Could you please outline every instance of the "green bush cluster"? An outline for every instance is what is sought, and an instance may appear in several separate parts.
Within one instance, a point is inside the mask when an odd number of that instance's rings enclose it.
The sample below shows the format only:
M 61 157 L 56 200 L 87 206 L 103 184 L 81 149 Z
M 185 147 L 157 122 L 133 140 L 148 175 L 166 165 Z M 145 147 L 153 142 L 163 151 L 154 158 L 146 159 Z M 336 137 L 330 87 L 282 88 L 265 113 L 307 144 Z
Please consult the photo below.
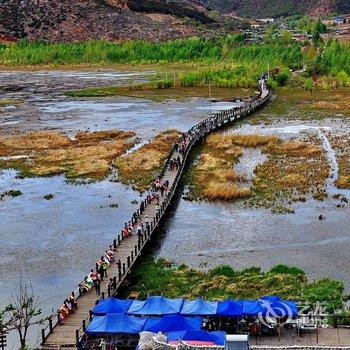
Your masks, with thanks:
M 299 44 L 285 45 L 274 44 L 270 45 L 251 45 L 247 46 L 243 44 L 244 36 L 240 34 L 234 36 L 230 35 L 216 38 L 200 38 L 196 37 L 164 42 L 131 41 L 122 42 L 89 41 L 78 43 L 60 43 L 34 42 L 30 43 L 24 40 L 14 44 L 0 44 L 0 62 L 4 65 L 37 65 L 50 64 L 54 65 L 67 64 L 102 64 L 125 63 L 155 63 L 178 62 L 188 62 L 197 61 L 214 62 L 224 59 L 237 62 L 257 62 L 262 65 L 270 61 L 271 65 L 277 63 L 293 66 L 303 58 Z
M 235 87 L 250 88 L 256 86 L 256 80 L 259 74 L 253 69 L 249 69 L 244 66 L 240 66 L 237 68 L 232 68 L 226 67 L 215 69 L 209 69 L 184 73 L 180 77 L 180 81 L 181 85 L 186 87 L 193 86 L 202 86 L 206 85 L 211 84 L 218 87 L 226 87 L 231 88 Z
M 292 300 L 313 302 L 318 301 L 325 302 L 329 311 L 343 308 L 344 286 L 342 282 L 326 278 L 312 282 L 308 282 L 305 272 L 298 267 L 282 265 L 276 265 L 266 272 L 257 267 L 236 271 L 230 266 L 224 265 L 205 272 L 192 269 L 184 265 L 177 266 L 163 259 L 156 260 L 146 259 L 139 263 L 132 277 L 130 290 L 136 290 L 141 293 L 141 297 L 145 297 L 150 294 L 161 295 L 172 298 L 181 297 L 192 299 L 200 296 L 210 300 L 221 300 L 229 298 L 240 299 L 256 299 L 266 295 L 277 295 L 283 298 Z

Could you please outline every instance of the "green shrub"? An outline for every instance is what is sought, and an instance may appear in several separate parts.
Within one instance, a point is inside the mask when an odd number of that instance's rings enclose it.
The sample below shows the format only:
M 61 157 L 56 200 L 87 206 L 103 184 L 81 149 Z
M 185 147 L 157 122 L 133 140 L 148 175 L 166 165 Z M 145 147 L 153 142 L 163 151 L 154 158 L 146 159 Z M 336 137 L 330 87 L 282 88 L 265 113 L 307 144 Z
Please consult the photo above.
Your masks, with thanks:
M 292 266 L 288 266 L 281 264 L 275 266 L 270 269 L 270 272 L 276 274 L 284 274 L 301 275 L 305 275 L 305 272 L 299 268 L 297 267 Z
M 271 77 L 267 79 L 267 86 L 272 89 L 276 89 L 278 87 L 278 83 L 272 78 Z
M 277 83 L 280 86 L 284 86 L 287 82 L 290 76 L 290 72 L 289 69 L 285 69 L 275 75 L 274 79 Z
M 228 265 L 221 265 L 209 271 L 209 274 L 213 276 L 217 275 L 220 276 L 233 277 L 237 274 L 236 273 L 232 267 Z
M 305 82 L 304 87 L 306 91 L 312 92 L 312 91 L 314 87 L 312 79 L 309 78 L 305 80 Z
M 172 87 L 173 85 L 173 81 L 169 80 L 162 80 L 157 82 L 157 88 L 160 89 L 168 89 Z

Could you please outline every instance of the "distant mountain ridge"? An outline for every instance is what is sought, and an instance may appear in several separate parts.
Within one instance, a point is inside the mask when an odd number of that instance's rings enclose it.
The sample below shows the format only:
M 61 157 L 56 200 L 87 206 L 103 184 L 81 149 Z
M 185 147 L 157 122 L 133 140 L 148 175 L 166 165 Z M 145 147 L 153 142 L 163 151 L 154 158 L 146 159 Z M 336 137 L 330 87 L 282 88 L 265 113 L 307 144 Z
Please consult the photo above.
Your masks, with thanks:
M 301 15 L 307 14 L 312 15 L 325 15 L 333 13 L 350 13 L 350 0 L 201 0 L 202 4 L 210 8 L 215 9 L 224 13 L 233 13 L 245 17 L 254 17 L 258 18 L 267 17 L 276 17 L 294 15 L 298 14 Z
M 210 35 L 211 31 L 222 30 L 221 24 L 212 18 L 204 6 L 197 0 L 85 0 L 0 0 L 0 37 L 12 38 L 16 39 L 23 38 L 30 40 L 45 40 L 53 42 L 78 41 L 93 39 L 117 40 L 138 39 L 145 39 L 154 41 L 199 35 Z

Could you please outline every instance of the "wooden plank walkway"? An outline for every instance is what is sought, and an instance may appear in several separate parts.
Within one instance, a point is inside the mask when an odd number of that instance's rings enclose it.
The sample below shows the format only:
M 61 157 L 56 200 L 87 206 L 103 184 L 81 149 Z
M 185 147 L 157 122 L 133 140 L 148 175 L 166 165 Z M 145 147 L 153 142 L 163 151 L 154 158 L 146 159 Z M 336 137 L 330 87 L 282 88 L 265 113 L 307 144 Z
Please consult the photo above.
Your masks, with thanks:
M 101 283 L 101 290 L 105 295 L 109 294 L 108 288 L 109 278 L 115 277 L 117 282 L 117 287 L 112 293 L 116 292 L 132 268 L 133 264 L 140 255 L 143 249 L 148 242 L 170 203 L 174 194 L 186 165 L 186 160 L 190 151 L 195 144 L 206 135 L 222 127 L 228 123 L 236 120 L 248 115 L 266 103 L 269 98 L 269 91 L 266 87 L 264 80 L 259 80 L 260 95 L 246 102 L 242 107 L 220 112 L 209 117 L 200 122 L 189 130 L 185 139 L 186 148 L 185 152 L 181 154 L 173 149 L 170 154 L 168 159 L 160 176 L 163 181 L 169 180 L 169 192 L 162 197 L 159 192 L 160 199 L 159 202 L 159 210 L 156 209 L 156 201 L 152 201 L 149 205 L 146 200 L 142 201 L 145 207 L 142 213 L 140 207 L 140 216 L 145 223 L 146 214 L 150 220 L 151 228 L 149 233 L 145 232 L 140 240 L 134 227 L 131 237 L 124 239 L 119 235 L 117 240 L 114 241 L 115 251 L 115 257 L 120 260 L 120 266 L 116 263 L 111 264 L 107 271 L 108 275 Z M 54 320 L 42 331 L 42 343 L 43 349 L 58 349 L 66 347 L 75 348 L 77 340 L 84 330 L 83 323 L 87 324 L 89 320 L 90 316 L 89 312 L 99 298 L 93 288 L 86 293 L 81 294 L 77 291 L 73 293 L 77 299 L 78 305 L 78 309 L 75 313 L 71 315 L 61 324 Z M 180 157 L 181 161 L 181 165 L 178 171 L 172 171 L 169 166 L 169 159 Z

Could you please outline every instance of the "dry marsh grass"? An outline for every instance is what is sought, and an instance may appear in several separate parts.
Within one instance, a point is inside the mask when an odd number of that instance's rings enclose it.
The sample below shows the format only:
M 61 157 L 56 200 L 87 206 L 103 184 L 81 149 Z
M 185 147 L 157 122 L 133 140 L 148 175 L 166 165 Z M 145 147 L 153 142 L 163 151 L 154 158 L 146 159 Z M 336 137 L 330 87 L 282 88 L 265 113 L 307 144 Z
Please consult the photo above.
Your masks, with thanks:
M 338 188 L 343 189 L 350 189 L 350 136 L 347 134 L 341 134 L 335 135 L 331 133 L 328 136 L 332 145 L 335 150 L 339 166 L 339 176 L 335 183 Z
M 33 132 L 21 135 L 0 137 L 0 157 L 8 157 L 0 162 L 0 166 L 8 168 L 17 168 L 21 170 L 23 175 L 32 176 L 47 176 L 64 173 L 68 178 L 85 177 L 93 179 L 100 179 L 108 175 L 111 162 L 116 158 L 121 156 L 125 151 L 133 146 L 135 142 L 134 137 L 136 133 L 117 130 L 108 130 L 110 131 L 81 132 L 76 135 L 75 139 L 71 139 L 65 134 L 57 132 L 47 131 L 43 131 Z M 16 159 L 17 155 L 24 155 L 28 158 Z
M 251 147 L 256 148 L 254 147 L 264 146 L 278 141 L 278 137 L 274 136 L 267 135 L 256 135 L 258 134 L 244 135 L 239 134 L 229 135 L 213 134 L 207 137 L 207 143 L 209 147 L 214 147 L 218 149 L 223 149 L 227 150 L 232 148 L 232 146 Z
M 224 135 L 216 133 L 208 136 L 205 141 L 202 151 L 197 163 L 191 168 L 192 196 L 196 198 L 205 198 L 209 200 L 232 200 L 251 196 L 251 190 L 246 187 L 242 187 L 242 183 L 246 180 L 233 169 L 234 165 L 243 153 L 242 146 L 247 147 L 256 147 L 277 142 L 277 137 L 254 135 Z
M 271 207 L 283 205 L 287 202 L 290 204 L 295 201 L 304 201 L 307 194 L 311 195 L 316 199 L 321 200 L 326 197 L 325 183 L 329 175 L 329 165 L 324 151 L 321 145 L 321 141 L 316 137 L 310 136 L 308 141 L 292 140 L 270 144 L 263 149 L 269 158 L 263 163 L 257 166 L 254 172 L 255 176 L 253 183 L 253 192 L 251 204 L 266 207 Z
M 124 183 L 133 185 L 138 190 L 142 192 L 150 188 L 154 179 L 157 175 L 164 163 L 174 143 L 180 137 L 180 132 L 176 130 L 170 129 L 159 134 L 147 144 L 135 151 L 127 155 L 116 160 L 114 164 L 118 170 L 118 178 Z
M 350 108 L 350 101 L 345 99 L 346 100 L 334 101 L 319 101 L 309 106 L 311 108 L 319 109 L 334 110 L 338 111 L 349 110 Z

